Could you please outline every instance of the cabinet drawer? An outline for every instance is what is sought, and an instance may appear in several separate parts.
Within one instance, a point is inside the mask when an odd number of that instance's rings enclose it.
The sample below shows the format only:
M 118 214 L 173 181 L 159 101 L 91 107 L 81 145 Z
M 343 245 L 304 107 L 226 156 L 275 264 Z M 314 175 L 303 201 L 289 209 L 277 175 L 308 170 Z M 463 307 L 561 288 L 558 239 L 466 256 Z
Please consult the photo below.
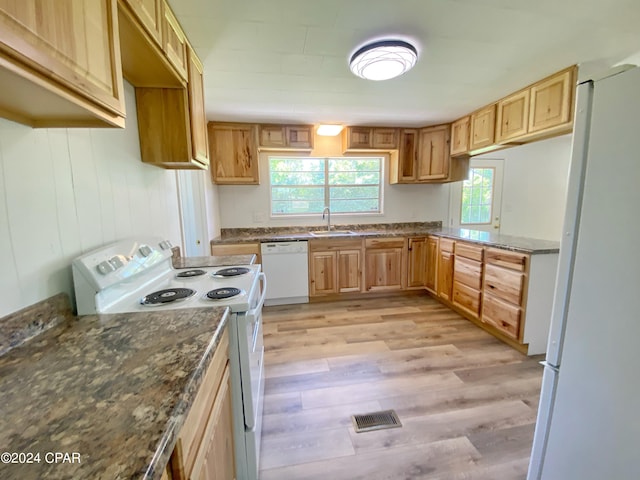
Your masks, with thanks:
M 454 248 L 454 240 L 442 237 L 440 237 L 440 241 L 439 243 L 440 247 L 440 251 L 453 252 Z
M 211 411 L 228 361 L 228 330 L 225 329 L 206 373 L 180 432 L 178 440 L 178 445 L 180 461 L 188 475 L 193 467 L 207 423 Z
M 347 249 L 360 249 L 362 246 L 362 241 L 360 238 L 338 239 L 334 239 L 324 238 L 326 239 L 308 240 L 308 247 L 309 251 L 337 251 Z
M 482 311 L 482 321 L 493 326 L 505 334 L 515 339 L 519 339 L 520 322 L 522 310 L 518 307 L 504 302 L 498 299 L 489 293 L 485 293 L 483 300 Z
M 484 279 L 484 291 L 489 292 L 497 297 L 516 305 L 521 305 L 524 279 L 524 274 L 489 264 L 485 266 Z
M 455 247 L 455 253 L 456 257 L 464 257 L 469 259 L 478 261 L 482 261 L 483 255 L 483 247 L 466 243 L 460 242 L 456 242 Z
M 365 248 L 403 248 L 406 242 L 406 238 L 394 237 L 387 238 L 383 238 L 365 239 Z
M 482 264 L 479 262 L 456 256 L 454 262 L 454 280 L 462 284 L 478 290 L 481 290 L 482 268 Z
M 471 313 L 476 317 L 478 317 L 480 309 L 480 303 L 481 293 L 480 291 L 469 287 L 454 280 L 453 287 L 453 303 Z
M 529 256 L 526 254 L 519 253 L 506 250 L 491 248 L 487 248 L 485 251 L 485 263 L 523 272 L 526 270 L 527 260 Z

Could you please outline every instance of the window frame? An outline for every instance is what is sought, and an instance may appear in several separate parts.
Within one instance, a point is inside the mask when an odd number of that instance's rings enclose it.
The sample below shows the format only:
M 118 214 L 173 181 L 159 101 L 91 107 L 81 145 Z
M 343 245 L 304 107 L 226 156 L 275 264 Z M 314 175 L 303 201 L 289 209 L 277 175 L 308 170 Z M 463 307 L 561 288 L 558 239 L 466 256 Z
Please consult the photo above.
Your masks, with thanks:
M 349 187 L 376 186 L 373 184 L 365 184 L 333 185 L 329 183 L 329 160 L 379 159 L 380 163 L 378 189 L 378 211 L 354 212 L 337 212 L 331 211 L 331 215 L 342 216 L 380 216 L 384 215 L 384 188 L 386 172 L 387 158 L 385 155 L 371 155 L 331 156 L 310 156 L 269 154 L 267 156 L 267 168 L 269 199 L 269 210 L 271 219 L 295 218 L 298 217 L 307 218 L 317 216 L 323 212 L 279 214 L 273 212 L 273 185 L 271 182 L 271 159 L 315 159 L 322 160 L 324 164 L 325 181 L 323 185 L 314 186 L 310 185 L 301 185 L 298 187 L 323 188 L 323 195 L 325 206 L 330 204 L 330 187 Z

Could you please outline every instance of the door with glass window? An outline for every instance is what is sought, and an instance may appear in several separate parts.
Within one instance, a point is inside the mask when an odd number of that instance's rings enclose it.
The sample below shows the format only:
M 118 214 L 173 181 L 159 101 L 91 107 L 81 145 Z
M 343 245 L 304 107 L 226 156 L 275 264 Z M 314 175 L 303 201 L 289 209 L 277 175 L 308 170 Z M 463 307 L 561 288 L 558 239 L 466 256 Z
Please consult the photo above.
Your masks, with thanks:
M 500 233 L 502 183 L 503 177 L 503 159 L 470 159 L 470 177 L 462 182 L 451 183 L 450 212 L 449 226 L 456 228 L 465 228 Z

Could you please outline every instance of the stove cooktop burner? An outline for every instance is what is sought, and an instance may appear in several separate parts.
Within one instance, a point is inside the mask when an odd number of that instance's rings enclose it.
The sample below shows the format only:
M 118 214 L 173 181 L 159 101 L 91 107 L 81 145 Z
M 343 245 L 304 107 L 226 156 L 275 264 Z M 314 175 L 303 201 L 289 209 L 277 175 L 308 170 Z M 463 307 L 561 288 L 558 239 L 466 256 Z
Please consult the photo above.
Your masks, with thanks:
M 251 269 L 244 267 L 234 267 L 230 268 L 225 268 L 217 271 L 212 274 L 215 277 L 231 277 L 243 275 L 249 272 Z
M 238 295 L 242 293 L 242 290 L 234 287 L 229 287 L 225 288 L 220 288 L 209 291 L 206 295 L 206 298 L 213 300 L 220 300 L 230 298 Z
M 199 269 L 194 269 L 192 270 L 188 270 L 182 271 L 177 274 L 176 275 L 177 278 L 191 278 L 201 276 L 207 273 L 203 270 Z
M 149 306 L 155 306 L 162 305 L 185 300 L 196 294 L 196 291 L 188 288 L 170 288 L 157 291 L 143 297 L 140 302 L 142 305 Z

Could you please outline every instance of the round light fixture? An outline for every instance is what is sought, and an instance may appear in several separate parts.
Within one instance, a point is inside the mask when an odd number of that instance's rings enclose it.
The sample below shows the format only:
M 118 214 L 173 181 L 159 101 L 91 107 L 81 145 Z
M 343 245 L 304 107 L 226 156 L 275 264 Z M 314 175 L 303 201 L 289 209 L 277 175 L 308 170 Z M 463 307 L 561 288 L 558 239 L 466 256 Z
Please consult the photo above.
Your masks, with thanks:
M 371 43 L 364 46 L 355 52 L 352 56 L 349 63 L 351 71 L 356 75 L 365 79 L 377 81 L 390 79 L 403 74 L 412 68 L 417 61 L 417 51 L 415 47 L 409 43 L 401 40 L 385 40 Z

